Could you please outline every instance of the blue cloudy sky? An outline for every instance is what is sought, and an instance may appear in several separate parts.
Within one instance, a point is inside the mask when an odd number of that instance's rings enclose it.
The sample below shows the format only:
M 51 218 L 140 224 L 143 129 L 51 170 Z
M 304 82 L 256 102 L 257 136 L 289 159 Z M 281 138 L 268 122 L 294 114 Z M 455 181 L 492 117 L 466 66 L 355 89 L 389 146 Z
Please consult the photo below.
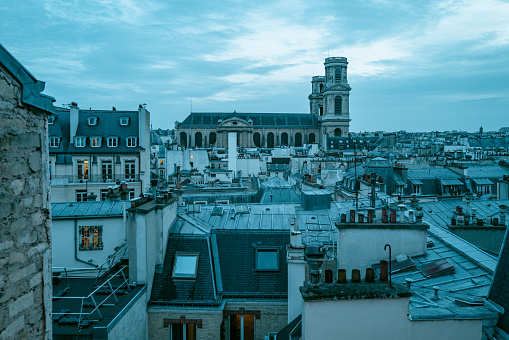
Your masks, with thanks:
M 154 128 L 173 128 L 176 120 L 183 120 L 192 111 L 249 112 L 308 112 L 311 75 L 324 75 L 323 62 L 328 55 L 347 57 L 349 62 L 349 82 L 352 88 L 350 106 L 352 131 L 384 131 L 476 130 L 482 125 L 486 131 L 509 125 L 509 0 L 408 1 L 400 0 L 247 1 L 109 0 L 1 0 L 0 5 L 0 42 L 39 79 L 47 82 L 45 93 L 56 97 L 56 106 L 77 101 L 81 108 L 135 110 L 139 103 L 147 103 Z

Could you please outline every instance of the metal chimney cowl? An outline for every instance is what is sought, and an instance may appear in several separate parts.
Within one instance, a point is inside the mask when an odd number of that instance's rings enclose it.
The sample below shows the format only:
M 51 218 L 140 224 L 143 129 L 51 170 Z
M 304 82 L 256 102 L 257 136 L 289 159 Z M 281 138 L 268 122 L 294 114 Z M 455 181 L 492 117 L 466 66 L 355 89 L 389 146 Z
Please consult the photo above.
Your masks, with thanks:
M 320 273 L 319 271 L 323 263 L 327 260 L 326 255 L 326 250 L 322 243 L 311 242 L 310 244 L 306 245 L 304 252 L 304 257 L 310 269 L 310 280 L 311 285 L 315 286 L 319 285 L 320 279 Z

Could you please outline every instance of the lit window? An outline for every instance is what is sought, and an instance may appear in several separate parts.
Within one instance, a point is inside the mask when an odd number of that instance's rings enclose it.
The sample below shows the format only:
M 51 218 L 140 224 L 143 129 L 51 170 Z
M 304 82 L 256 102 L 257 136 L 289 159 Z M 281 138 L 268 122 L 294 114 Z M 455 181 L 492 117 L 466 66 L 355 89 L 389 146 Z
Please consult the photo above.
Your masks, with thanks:
M 116 137 L 108 137 L 107 141 L 108 145 L 108 147 L 117 147 L 118 145 L 118 138 Z
M 77 161 L 77 168 L 78 176 L 78 180 L 85 180 L 89 178 L 89 162 L 85 160 L 86 161 Z
M 101 138 L 99 137 L 91 137 L 90 140 L 91 146 L 94 147 L 100 147 L 101 145 Z
M 279 271 L 279 253 L 277 249 L 262 249 L 258 248 L 256 251 L 256 270 L 261 271 Z
M 161 159 L 160 161 L 160 165 L 164 165 L 164 160 Z
M 255 339 L 255 315 L 242 315 L 236 314 L 238 315 L 229 315 L 230 339 Z
M 75 137 L 75 147 L 85 147 L 86 143 L 86 139 L 83 137 Z
M 58 148 L 60 144 L 60 138 L 58 137 L 50 137 L 49 140 L 49 146 L 52 148 Z
M 80 250 L 94 250 L 103 249 L 102 236 L 102 232 L 103 226 L 80 226 Z
M 93 126 L 97 125 L 98 118 L 96 117 L 88 117 L 88 125 Z
M 129 147 L 136 147 L 136 137 L 128 137 L 126 140 L 126 146 Z
M 49 125 L 53 125 L 55 120 L 55 116 L 49 116 L 48 119 L 48 123 Z
M 177 253 L 175 257 L 172 278 L 196 278 L 198 261 L 198 254 L 187 254 Z
M 129 123 L 129 117 L 121 117 L 120 120 L 120 125 L 125 126 L 127 126 Z

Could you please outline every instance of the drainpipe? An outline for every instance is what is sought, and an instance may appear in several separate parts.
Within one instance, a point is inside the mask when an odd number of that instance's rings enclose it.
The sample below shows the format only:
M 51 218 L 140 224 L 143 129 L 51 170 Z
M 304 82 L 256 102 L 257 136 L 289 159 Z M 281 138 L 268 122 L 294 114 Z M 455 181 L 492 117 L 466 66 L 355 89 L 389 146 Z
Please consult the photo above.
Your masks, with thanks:
M 75 256 L 75 260 L 97 268 L 99 266 L 78 258 L 78 243 L 77 230 L 78 226 L 77 219 L 75 216 L 74 221 L 74 244 Z
M 127 219 L 126 212 L 126 202 L 124 199 L 123 204 L 123 239 L 125 243 L 126 241 L 127 230 L 126 232 L 127 225 L 126 220 Z

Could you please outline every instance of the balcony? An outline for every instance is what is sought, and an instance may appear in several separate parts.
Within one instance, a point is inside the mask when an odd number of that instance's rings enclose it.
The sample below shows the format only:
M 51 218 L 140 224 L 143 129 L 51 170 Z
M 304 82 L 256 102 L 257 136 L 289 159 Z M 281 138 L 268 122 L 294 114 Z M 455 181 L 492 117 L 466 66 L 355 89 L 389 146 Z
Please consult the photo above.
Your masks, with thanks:
M 86 183 L 90 184 L 99 183 L 107 183 L 114 184 L 118 181 L 133 182 L 140 182 L 140 174 L 127 174 L 129 175 L 121 174 L 117 174 L 115 175 L 99 175 L 77 176 L 55 175 L 50 175 L 51 185 L 58 185 Z

